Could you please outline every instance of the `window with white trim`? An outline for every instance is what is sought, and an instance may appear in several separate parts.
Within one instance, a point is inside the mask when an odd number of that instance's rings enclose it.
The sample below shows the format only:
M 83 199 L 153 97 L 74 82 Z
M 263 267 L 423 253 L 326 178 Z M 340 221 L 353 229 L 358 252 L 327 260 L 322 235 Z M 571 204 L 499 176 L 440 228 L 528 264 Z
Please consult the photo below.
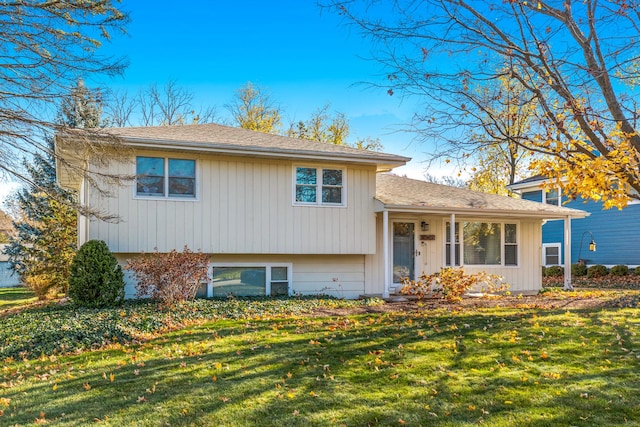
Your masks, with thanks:
M 196 162 L 192 159 L 183 159 L 156 157 L 136 156 L 136 196 L 145 197 L 195 198 L 196 192 Z
M 306 205 L 335 205 L 342 206 L 345 204 L 344 195 L 344 169 L 313 167 L 295 167 L 295 180 L 294 203 Z
M 557 206 L 561 206 L 561 198 L 560 194 L 561 194 L 560 190 L 557 188 L 553 188 L 544 190 L 543 189 L 543 193 L 544 203 L 551 205 Z
M 210 288 L 206 293 L 209 297 L 223 297 L 231 295 L 236 296 L 286 296 L 290 294 L 291 275 L 292 271 L 291 264 L 215 264 L 212 269 Z
M 518 266 L 518 227 L 516 223 L 468 221 L 456 224 L 455 265 L 459 265 L 462 258 L 462 265 L 513 266 Z M 450 225 L 447 221 L 445 228 L 445 264 L 450 266 Z
M 446 222 L 446 231 L 445 238 L 446 242 L 445 247 L 446 252 L 445 257 L 446 258 L 445 263 L 447 266 L 451 266 L 451 245 L 450 222 Z M 458 266 L 460 265 L 460 255 L 459 224 L 457 221 L 455 224 L 455 260 L 455 265 Z
M 543 261 L 545 266 L 551 266 L 560 265 L 561 261 L 561 243 L 547 243 L 543 245 Z

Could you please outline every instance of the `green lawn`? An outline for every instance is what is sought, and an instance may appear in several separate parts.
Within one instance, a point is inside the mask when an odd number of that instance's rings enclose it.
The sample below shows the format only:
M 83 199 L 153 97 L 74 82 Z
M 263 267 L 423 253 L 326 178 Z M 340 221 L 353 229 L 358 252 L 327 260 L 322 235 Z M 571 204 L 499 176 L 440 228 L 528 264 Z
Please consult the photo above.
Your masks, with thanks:
M 0 310 L 17 307 L 19 306 L 28 304 L 37 301 L 37 299 L 34 293 L 28 289 L 23 287 L 8 287 L 6 288 L 0 288 Z
M 632 308 L 564 311 L 526 308 L 500 308 L 453 311 L 443 309 L 321 318 L 293 315 L 282 308 L 266 313 L 252 307 L 253 316 L 208 322 L 202 318 L 192 326 L 158 335 L 140 344 L 110 344 L 104 349 L 63 356 L 44 355 L 26 360 L 7 358 L 0 376 L 0 425 L 28 425 L 47 421 L 55 425 L 155 426 L 322 425 L 408 425 L 451 426 L 483 424 L 493 426 L 582 426 L 640 425 L 640 353 L 638 309 Z M 147 316 L 135 305 L 112 311 L 106 317 L 137 325 Z M 60 328 L 57 309 L 37 309 L 33 317 L 24 317 L 24 322 L 34 323 L 36 318 Z M 87 319 L 96 317 L 97 311 L 79 312 L 78 329 L 95 327 Z M 205 302 L 190 309 L 202 313 Z M 73 321 L 74 311 L 68 310 L 63 314 Z

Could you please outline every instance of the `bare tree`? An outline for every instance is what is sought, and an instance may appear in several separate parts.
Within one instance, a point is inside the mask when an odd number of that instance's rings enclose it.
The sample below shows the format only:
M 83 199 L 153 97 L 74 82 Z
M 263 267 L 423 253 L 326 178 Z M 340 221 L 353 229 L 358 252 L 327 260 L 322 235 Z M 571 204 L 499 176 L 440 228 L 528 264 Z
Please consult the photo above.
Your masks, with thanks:
M 111 92 L 105 107 L 105 115 L 110 126 L 117 127 L 123 127 L 132 125 L 131 117 L 137 107 L 136 99 L 131 97 L 127 91 L 121 91 L 117 90 Z
M 112 0 L 91 1 L 79 2 L 59 2 L 5 1 L 0 4 L 0 170 L 1 178 L 15 177 L 25 182 L 31 182 L 21 167 L 22 159 L 40 153 L 56 156 L 47 145 L 43 135 L 56 129 L 56 111 L 66 98 L 71 96 L 71 89 L 80 78 L 98 75 L 115 75 L 121 73 L 126 64 L 123 60 L 106 57 L 99 54 L 99 48 L 104 41 L 108 41 L 113 32 L 121 32 L 128 21 L 128 15 L 119 9 L 119 3 Z M 104 152 L 87 137 L 77 142 L 82 145 L 81 150 L 92 150 L 96 155 Z M 61 158 L 57 158 L 65 167 L 77 169 L 77 165 L 67 163 Z
M 206 108 L 195 108 L 194 103 L 194 93 L 179 85 L 176 80 L 171 80 L 163 86 L 159 86 L 157 82 L 142 90 L 133 98 L 126 92 L 114 92 L 106 108 L 108 121 L 114 126 L 119 127 L 127 126 L 138 123 L 143 126 L 177 125 L 214 122 L 217 117 L 217 111 L 213 105 Z
M 571 192 L 603 200 L 605 207 L 625 206 L 630 197 L 640 198 L 640 136 L 637 131 L 640 112 L 636 106 L 640 34 L 640 2 L 624 0 L 594 0 L 553 2 L 514 0 L 495 2 L 475 0 L 398 0 L 387 2 L 371 0 L 329 0 L 329 5 L 376 42 L 376 57 L 387 69 L 386 83 L 378 84 L 392 95 L 417 96 L 424 100 L 424 110 L 416 113 L 413 128 L 425 139 L 436 144 L 434 152 L 460 155 L 460 147 L 454 143 L 480 126 L 489 114 L 480 88 L 497 79 L 515 80 L 523 87 L 525 99 L 536 103 L 537 129 L 516 142 L 524 148 L 544 155 L 532 166 Z

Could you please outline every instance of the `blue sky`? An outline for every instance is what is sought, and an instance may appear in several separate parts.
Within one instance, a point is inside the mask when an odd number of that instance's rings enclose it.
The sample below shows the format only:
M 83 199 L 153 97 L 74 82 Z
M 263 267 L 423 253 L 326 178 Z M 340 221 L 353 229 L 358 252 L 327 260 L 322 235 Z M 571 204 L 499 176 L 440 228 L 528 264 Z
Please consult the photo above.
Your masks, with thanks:
M 104 52 L 128 57 L 130 64 L 123 77 L 106 82 L 112 88 L 127 89 L 131 94 L 155 82 L 161 85 L 171 80 L 195 93 L 195 105 L 217 105 L 219 113 L 225 114 L 224 105 L 232 101 L 235 91 L 249 81 L 266 89 L 284 110 L 283 123 L 307 119 L 311 113 L 329 102 L 333 111 L 343 112 L 350 120 L 353 137 L 379 137 L 386 151 L 414 158 L 409 166 L 396 171 L 417 178 L 422 177 L 425 146 L 412 142 L 412 135 L 397 131 L 410 120 L 414 105 L 395 96 L 389 96 L 384 89 L 371 89 L 357 83 L 377 81 L 383 72 L 378 64 L 370 60 L 373 46 L 355 31 L 342 24 L 341 18 L 334 13 L 320 8 L 314 0 L 282 1 L 235 0 L 231 2 L 196 0 L 183 4 L 167 0 L 124 2 L 123 7 L 130 12 L 132 20 L 127 36 L 114 38 L 105 48 Z
M 231 1 L 193 0 L 187 3 L 164 0 L 123 1 L 122 7 L 130 12 L 131 20 L 125 36 L 116 35 L 99 50 L 99 54 L 128 57 L 129 65 L 123 76 L 99 81 L 86 80 L 89 86 L 104 85 L 114 89 L 127 90 L 131 95 L 154 83 L 162 85 L 171 79 L 194 93 L 196 106 L 216 105 L 221 116 L 225 113 L 224 105 L 232 101 L 235 92 L 249 81 L 266 89 L 284 110 L 283 123 L 306 119 L 319 108 L 330 102 L 332 112 L 341 111 L 350 119 L 351 137 L 379 137 L 383 144 L 383 151 L 413 158 L 409 165 L 394 171 L 420 180 L 423 176 L 426 146 L 412 142 L 412 135 L 401 131 L 402 127 L 410 121 L 415 105 L 396 96 L 389 96 L 384 89 L 371 89 L 363 82 L 374 82 L 386 74 L 378 64 L 370 59 L 375 52 L 371 44 L 353 29 L 346 26 L 337 14 L 320 8 L 314 0 L 295 0 L 266 2 L 262 0 L 235 0 Z M 2 183 L 0 187 L 0 201 L 15 189 L 16 184 Z M 444 170 L 431 168 L 428 173 L 441 176 Z

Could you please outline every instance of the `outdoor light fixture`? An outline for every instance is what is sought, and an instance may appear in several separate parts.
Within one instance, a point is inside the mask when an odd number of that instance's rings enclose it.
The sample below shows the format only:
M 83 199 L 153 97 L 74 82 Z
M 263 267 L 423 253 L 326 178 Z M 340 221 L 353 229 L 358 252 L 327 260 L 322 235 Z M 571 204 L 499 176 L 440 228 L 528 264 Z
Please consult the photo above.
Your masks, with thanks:
M 596 243 L 593 234 L 589 231 L 588 230 L 583 232 L 580 243 L 580 248 L 578 256 L 578 262 L 583 261 L 580 257 L 582 246 L 585 234 L 589 234 L 591 238 L 591 240 L 589 244 L 589 251 L 594 252 L 596 251 Z

